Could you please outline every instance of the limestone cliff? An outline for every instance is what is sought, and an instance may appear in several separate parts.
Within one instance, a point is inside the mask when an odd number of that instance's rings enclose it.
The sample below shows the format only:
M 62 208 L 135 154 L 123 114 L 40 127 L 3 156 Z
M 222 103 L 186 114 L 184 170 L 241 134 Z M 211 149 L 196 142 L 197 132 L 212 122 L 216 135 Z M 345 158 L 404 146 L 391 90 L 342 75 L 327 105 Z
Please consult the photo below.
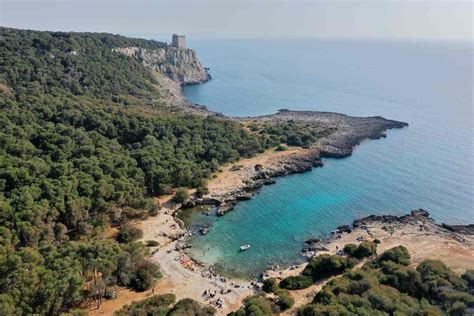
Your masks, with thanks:
M 207 71 L 198 59 L 195 51 L 191 49 L 182 49 L 170 47 L 155 49 L 147 49 L 136 47 L 126 47 L 124 48 L 114 48 L 113 50 L 128 56 L 139 60 L 146 66 L 158 71 L 171 79 L 184 85 L 196 84 L 206 82 L 211 78 Z

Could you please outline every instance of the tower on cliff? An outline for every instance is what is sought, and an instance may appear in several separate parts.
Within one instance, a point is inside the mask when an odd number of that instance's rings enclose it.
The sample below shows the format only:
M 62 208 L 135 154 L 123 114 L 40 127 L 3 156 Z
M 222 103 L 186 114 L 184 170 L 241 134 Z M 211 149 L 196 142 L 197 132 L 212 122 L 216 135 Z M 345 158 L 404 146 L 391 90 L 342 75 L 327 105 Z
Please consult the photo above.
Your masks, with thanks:
M 174 34 L 172 36 L 172 40 L 171 45 L 172 47 L 181 48 L 186 48 L 185 40 L 185 36 L 184 35 L 180 35 Z

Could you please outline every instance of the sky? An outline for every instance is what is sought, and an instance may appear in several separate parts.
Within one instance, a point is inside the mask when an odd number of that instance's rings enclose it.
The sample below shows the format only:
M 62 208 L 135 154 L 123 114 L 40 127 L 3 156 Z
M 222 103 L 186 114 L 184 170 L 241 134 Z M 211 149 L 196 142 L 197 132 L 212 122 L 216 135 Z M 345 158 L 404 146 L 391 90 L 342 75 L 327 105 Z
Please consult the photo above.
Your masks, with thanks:
M 473 1 L 463 1 L 447 0 L 443 1 L 383 0 L 310 1 L 292 0 L 165 0 L 0 0 L 0 24 L 3 26 L 28 29 L 62 31 L 96 31 L 148 37 L 153 37 L 178 33 L 197 38 L 328 38 L 413 39 L 473 40 Z

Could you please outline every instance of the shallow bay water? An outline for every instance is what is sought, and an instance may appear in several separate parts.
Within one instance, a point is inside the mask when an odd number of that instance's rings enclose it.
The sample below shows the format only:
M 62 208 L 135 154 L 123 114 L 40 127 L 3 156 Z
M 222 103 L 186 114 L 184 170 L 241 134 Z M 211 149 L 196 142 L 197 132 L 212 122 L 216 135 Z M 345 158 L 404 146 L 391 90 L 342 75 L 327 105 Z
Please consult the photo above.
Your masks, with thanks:
M 252 200 L 240 202 L 233 211 L 220 218 L 204 216 L 197 212 L 192 214 L 189 220 L 195 226 L 208 222 L 211 227 L 208 235 L 194 237 L 190 254 L 209 265 L 217 264 L 223 272 L 240 276 L 247 276 L 261 271 L 270 264 L 288 265 L 301 259 L 299 253 L 306 238 L 326 235 L 338 225 L 351 223 L 354 219 L 371 214 L 405 214 L 416 208 L 427 209 L 438 222 L 467 224 L 474 223 L 473 83 L 473 44 L 457 42 L 404 42 L 319 40 L 190 40 L 189 46 L 196 49 L 202 62 L 210 69 L 214 79 L 205 84 L 186 87 L 184 93 L 193 102 L 207 105 L 210 109 L 234 116 L 252 116 L 272 113 L 281 108 L 300 110 L 334 111 L 357 116 L 378 115 L 410 123 L 408 128 L 389 131 L 386 139 L 367 141 L 357 147 L 352 156 L 344 159 L 324 159 L 325 166 L 306 173 L 279 178 L 275 185 L 264 187 Z M 241 244 L 252 244 L 251 249 L 240 253 L 238 249 Z

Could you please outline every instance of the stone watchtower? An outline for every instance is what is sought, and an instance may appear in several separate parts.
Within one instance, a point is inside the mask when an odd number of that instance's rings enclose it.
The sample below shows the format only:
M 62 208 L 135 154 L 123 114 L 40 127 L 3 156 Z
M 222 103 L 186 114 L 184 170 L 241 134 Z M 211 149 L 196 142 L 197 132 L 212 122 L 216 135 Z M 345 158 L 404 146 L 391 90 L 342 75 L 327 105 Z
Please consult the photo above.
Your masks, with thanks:
M 171 45 L 172 47 L 181 48 L 186 48 L 185 40 L 185 36 L 184 35 L 180 35 L 174 34 L 172 36 L 172 40 Z

